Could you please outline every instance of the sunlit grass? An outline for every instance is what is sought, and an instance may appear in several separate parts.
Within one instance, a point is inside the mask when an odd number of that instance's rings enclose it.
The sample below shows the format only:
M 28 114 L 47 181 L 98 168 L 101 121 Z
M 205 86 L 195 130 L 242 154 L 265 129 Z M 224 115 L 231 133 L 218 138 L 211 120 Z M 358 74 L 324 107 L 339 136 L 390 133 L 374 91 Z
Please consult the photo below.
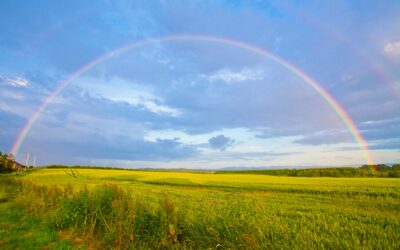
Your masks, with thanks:
M 391 178 L 328 178 L 282 177 L 259 175 L 223 174 L 176 172 L 136 171 L 89 169 L 41 169 L 28 174 L 20 174 L 18 179 L 33 182 L 25 184 L 24 194 L 17 194 L 15 199 L 8 197 L 31 213 L 37 215 L 40 211 L 46 215 L 54 215 L 46 217 L 56 230 L 75 230 L 84 238 L 96 246 L 151 248 L 175 247 L 182 248 L 282 249 L 338 248 L 391 249 L 398 247 L 400 226 L 400 180 Z M 48 189 L 32 188 L 28 185 L 43 185 Z M 1 189 L 3 193 L 7 190 L 4 185 Z
M 34 183 L 49 185 L 65 185 L 69 183 L 73 183 L 77 186 L 86 185 L 95 185 L 104 183 L 104 181 L 113 182 L 117 182 L 125 186 L 137 185 L 137 183 L 183 186 L 193 187 L 236 188 L 251 190 L 266 191 L 277 191 L 288 192 L 305 191 L 314 192 L 349 193 L 354 192 L 367 195 L 383 195 L 385 194 L 396 197 L 400 197 L 400 178 L 357 178 L 303 177 L 282 177 L 263 175 L 237 174 L 222 174 L 175 172 L 137 171 L 112 170 L 90 169 L 78 169 L 72 170 L 76 173 L 73 177 L 69 169 L 44 169 L 35 172 L 23 178 L 36 181 Z

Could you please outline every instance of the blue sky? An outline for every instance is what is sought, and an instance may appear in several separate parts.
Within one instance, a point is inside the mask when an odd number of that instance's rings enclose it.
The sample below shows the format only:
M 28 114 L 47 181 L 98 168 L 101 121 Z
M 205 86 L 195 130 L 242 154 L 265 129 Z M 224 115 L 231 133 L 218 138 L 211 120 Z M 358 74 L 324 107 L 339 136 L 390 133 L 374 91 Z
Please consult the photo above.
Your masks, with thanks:
M 52 100 L 30 130 L 17 155 L 18 160 L 23 161 L 27 152 L 36 155 L 37 164 L 63 163 L 72 164 L 109 165 L 125 167 L 198 168 L 290 166 L 330 166 L 366 163 L 361 150 L 342 120 L 321 96 L 298 76 L 270 58 L 231 44 L 193 39 L 172 41 L 154 41 L 114 55 L 80 75 Z M 0 151 L 8 152 L 28 118 L 57 86 L 84 65 L 104 54 L 127 44 L 152 38 L 188 34 L 227 38 L 266 50 L 293 65 L 313 78 L 333 96 L 344 108 L 364 137 L 376 162 L 400 162 L 400 24 L 400 1 L 333 1 L 83 1 L 0 1 Z

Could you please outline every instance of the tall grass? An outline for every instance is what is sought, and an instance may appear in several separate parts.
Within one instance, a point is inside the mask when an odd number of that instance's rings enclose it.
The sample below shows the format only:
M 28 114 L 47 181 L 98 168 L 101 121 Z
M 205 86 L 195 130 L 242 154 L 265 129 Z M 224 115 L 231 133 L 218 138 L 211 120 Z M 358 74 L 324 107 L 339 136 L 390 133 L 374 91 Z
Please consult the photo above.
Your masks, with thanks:
M 14 201 L 17 206 L 22 207 L 28 212 L 47 220 L 48 224 L 56 230 L 75 230 L 88 239 L 97 247 L 114 247 L 125 249 L 132 247 L 153 247 L 158 248 L 178 246 L 186 243 L 178 241 L 178 236 L 181 236 L 176 211 L 176 205 L 168 198 L 164 198 L 157 208 L 151 207 L 144 202 L 136 201 L 122 189 L 114 184 L 105 184 L 91 190 L 84 188 L 74 193 L 71 185 L 61 188 L 54 186 L 42 186 L 36 185 L 29 181 L 17 180 L 13 178 L 0 178 L 0 189 L 6 195 L 3 201 Z
M 142 249 L 265 249 L 355 248 L 374 249 L 378 248 L 397 249 L 400 238 L 400 215 L 399 186 L 397 180 L 383 179 L 360 180 L 338 179 L 328 185 L 330 179 L 296 178 L 297 183 L 289 183 L 292 179 L 279 177 L 247 176 L 243 177 L 234 175 L 238 182 L 232 183 L 232 178 L 227 175 L 214 175 L 213 182 L 203 182 L 204 177 L 210 181 L 211 175 L 180 174 L 166 173 L 147 173 L 143 178 L 138 175 L 124 175 L 120 172 L 85 170 L 71 176 L 60 169 L 38 171 L 21 179 L 11 178 L 0 178 L 0 190 L 4 201 L 11 202 L 44 221 L 55 231 L 70 231 L 84 239 L 85 244 L 93 248 Z M 55 179 L 55 173 L 66 179 L 63 185 L 38 185 L 39 172 L 43 174 L 43 180 Z M 104 180 L 105 175 L 110 176 L 113 172 L 116 178 Z M 202 183 L 203 186 L 193 186 L 191 182 Z M 257 183 L 247 183 L 251 179 L 261 183 Z M 183 177 L 190 178 L 189 181 L 182 181 Z M 325 192 L 313 192 L 321 189 Z M 180 185 L 171 186 L 172 182 Z M 267 179 L 269 183 L 260 182 Z M 218 180 L 222 183 L 213 183 Z

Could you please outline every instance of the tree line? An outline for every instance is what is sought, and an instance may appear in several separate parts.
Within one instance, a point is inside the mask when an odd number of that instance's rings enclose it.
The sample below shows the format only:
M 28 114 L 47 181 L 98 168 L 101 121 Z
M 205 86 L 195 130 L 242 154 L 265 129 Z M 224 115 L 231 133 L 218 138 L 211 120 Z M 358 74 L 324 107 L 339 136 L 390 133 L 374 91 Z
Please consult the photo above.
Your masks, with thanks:
M 264 175 L 283 176 L 306 177 L 385 177 L 400 178 L 400 164 L 395 164 L 390 167 L 390 166 L 383 164 L 378 164 L 374 165 L 363 165 L 357 168 L 351 167 L 329 168 L 318 168 L 296 169 L 288 169 L 266 170 L 221 170 L 214 172 L 217 174 L 225 174 L 229 173 L 244 174 L 257 174 Z

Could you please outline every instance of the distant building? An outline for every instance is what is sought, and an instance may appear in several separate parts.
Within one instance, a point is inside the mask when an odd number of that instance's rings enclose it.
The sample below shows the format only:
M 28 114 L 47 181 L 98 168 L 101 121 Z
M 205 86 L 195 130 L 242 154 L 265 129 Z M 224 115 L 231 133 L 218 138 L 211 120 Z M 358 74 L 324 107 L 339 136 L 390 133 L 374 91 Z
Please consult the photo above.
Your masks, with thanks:
M 13 163 L 12 168 L 18 171 L 20 171 L 24 169 L 25 167 L 25 166 L 21 164 L 16 161 L 13 161 Z

